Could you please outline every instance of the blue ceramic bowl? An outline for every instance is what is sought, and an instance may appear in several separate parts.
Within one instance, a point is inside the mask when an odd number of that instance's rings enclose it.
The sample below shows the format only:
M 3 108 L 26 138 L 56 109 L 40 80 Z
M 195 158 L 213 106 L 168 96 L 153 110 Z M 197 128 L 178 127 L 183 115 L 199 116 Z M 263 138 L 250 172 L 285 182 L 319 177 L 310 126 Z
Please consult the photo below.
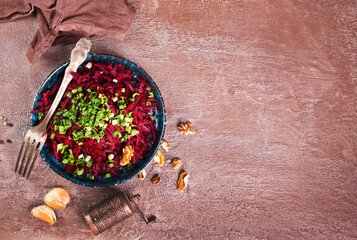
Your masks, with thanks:
M 98 55 L 94 54 L 92 55 L 88 55 L 84 64 L 90 61 L 93 62 L 101 62 L 117 64 L 119 63 L 123 64 L 126 68 L 131 70 L 135 74 L 142 77 L 148 81 L 155 89 L 154 95 L 160 108 L 160 109 L 156 111 L 157 118 L 155 124 L 157 139 L 142 160 L 140 160 L 134 165 L 132 169 L 125 173 L 120 175 L 119 178 L 110 178 L 100 177 L 95 181 L 83 176 L 74 176 L 72 172 L 66 172 L 65 165 L 59 162 L 50 154 L 48 145 L 44 145 L 41 154 L 45 162 L 58 174 L 66 179 L 78 184 L 86 186 L 98 187 L 114 185 L 121 183 L 133 177 L 143 170 L 151 161 L 157 152 L 161 144 L 165 129 L 166 117 L 164 103 L 161 95 L 157 86 L 151 78 L 145 71 L 135 64 L 122 58 L 108 55 Z M 53 71 L 43 83 L 38 91 L 34 102 L 33 109 L 37 109 L 39 101 L 44 91 L 46 91 L 54 86 L 57 81 L 63 79 L 65 70 L 69 63 L 69 60 Z M 37 125 L 39 121 L 37 113 L 32 114 L 32 126 Z

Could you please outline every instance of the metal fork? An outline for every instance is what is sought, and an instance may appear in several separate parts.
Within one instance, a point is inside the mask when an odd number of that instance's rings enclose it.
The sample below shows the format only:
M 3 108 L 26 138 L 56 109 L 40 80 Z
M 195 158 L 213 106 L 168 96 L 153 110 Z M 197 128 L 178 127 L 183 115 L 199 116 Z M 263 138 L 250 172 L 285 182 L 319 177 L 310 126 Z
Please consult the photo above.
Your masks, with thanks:
M 26 178 L 28 178 L 31 172 L 37 157 L 39 153 L 42 149 L 47 137 L 46 129 L 49 122 L 58 105 L 64 94 L 66 90 L 68 85 L 72 79 L 71 72 L 76 72 L 78 68 L 85 60 L 89 51 L 91 46 L 91 42 L 85 38 L 81 38 L 76 44 L 75 48 L 72 50 L 70 62 L 67 68 L 66 67 L 64 78 L 50 109 L 41 123 L 37 125 L 30 128 L 25 137 L 21 147 L 20 152 L 17 159 L 15 170 L 18 174 L 24 177 L 26 173 Z

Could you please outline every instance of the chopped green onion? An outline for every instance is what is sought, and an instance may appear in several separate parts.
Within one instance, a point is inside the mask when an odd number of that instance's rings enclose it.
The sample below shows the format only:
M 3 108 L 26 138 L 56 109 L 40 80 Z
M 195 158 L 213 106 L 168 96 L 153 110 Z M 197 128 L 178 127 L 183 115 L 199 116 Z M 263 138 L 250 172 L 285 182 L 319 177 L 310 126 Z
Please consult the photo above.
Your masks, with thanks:
M 64 126 L 59 126 L 59 134 L 64 134 L 67 132 L 64 130 Z
M 134 93 L 132 96 L 132 98 L 128 99 L 133 102 L 135 101 L 135 97 L 141 94 L 137 93 Z
M 82 175 L 84 171 L 84 169 L 82 168 L 77 168 L 75 172 L 77 175 Z
M 70 92 L 66 95 L 68 98 L 72 98 L 72 93 Z
M 63 147 L 63 143 L 59 143 L 61 144 L 57 144 L 57 152 L 60 151 Z
M 55 135 L 55 133 L 51 133 L 50 138 L 50 139 L 54 139 Z
M 147 101 L 149 102 L 146 102 L 146 106 L 151 106 L 151 102 Z
M 125 129 L 125 131 L 130 132 L 131 130 L 131 126 L 126 126 Z
M 116 130 L 113 134 L 113 138 L 114 137 L 118 136 L 120 139 L 121 135 L 120 131 Z
M 87 162 L 86 167 L 91 167 L 93 163 L 93 162 L 92 158 L 91 160 Z
M 155 97 L 154 96 L 153 92 L 149 92 L 149 97 L 151 98 Z
M 41 120 L 44 115 L 44 113 L 42 112 L 38 112 L 38 119 Z
M 109 173 L 108 173 L 104 176 L 107 178 L 111 178 L 111 174 Z
M 109 164 L 108 165 L 109 169 L 110 168 L 114 167 L 114 165 L 115 164 L 111 163 Z
M 89 179 L 94 180 L 94 175 L 90 174 L 86 174 L 86 177 L 91 178 Z
M 127 107 L 125 103 L 124 105 L 119 105 L 119 109 L 125 109 Z
M 134 129 L 131 130 L 131 135 L 134 136 L 138 134 L 140 132 L 138 130 Z
M 122 88 L 121 91 L 123 93 L 125 93 L 126 89 L 124 88 Z
M 155 116 L 156 115 L 152 116 L 151 117 L 152 120 L 156 120 L 158 118 Z

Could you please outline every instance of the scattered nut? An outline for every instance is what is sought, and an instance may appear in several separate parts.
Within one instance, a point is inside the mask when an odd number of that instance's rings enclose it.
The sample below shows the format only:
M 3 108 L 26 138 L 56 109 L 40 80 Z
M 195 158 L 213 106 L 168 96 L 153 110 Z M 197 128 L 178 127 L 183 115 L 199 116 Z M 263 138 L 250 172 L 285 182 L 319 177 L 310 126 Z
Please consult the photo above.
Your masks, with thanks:
M 138 175 L 138 177 L 140 180 L 144 180 L 146 176 L 146 170 L 142 170 Z
M 177 170 L 179 170 L 182 164 L 182 160 L 180 158 L 176 158 L 171 161 L 171 165 Z
M 169 152 L 169 145 L 167 141 L 165 140 L 163 140 L 161 145 L 163 149 L 167 152 Z
M 180 123 L 178 127 L 178 129 L 182 132 L 180 133 L 184 135 L 191 134 L 195 134 L 195 132 L 193 128 L 192 127 L 192 123 L 188 121 L 185 123 Z
M 153 161 L 155 161 L 159 166 L 163 166 L 165 163 L 164 157 L 165 158 L 162 152 L 160 151 L 162 150 L 158 150 L 158 151 L 154 158 L 153 157 Z
M 13 142 L 9 139 L 7 139 L 6 141 L 7 143 L 11 143 Z
M 178 188 L 179 193 L 180 192 L 184 191 L 187 186 L 188 182 L 188 173 L 185 171 L 181 173 L 178 180 L 177 184 Z
M 7 126 L 7 122 L 3 122 L 3 125 L 6 126 Z
M 152 177 L 151 182 L 154 184 L 159 184 L 157 183 L 161 182 L 161 178 L 159 174 L 156 174 Z
M 124 166 L 128 164 L 129 164 L 130 161 L 133 155 L 134 151 L 131 145 L 128 145 L 130 146 L 126 146 L 123 150 L 123 154 L 124 152 L 122 159 L 120 161 L 120 165 Z
M 44 201 L 47 206 L 58 209 L 64 209 L 70 201 L 71 199 L 69 193 L 63 188 L 54 188 L 46 194 L 44 198 Z
M 2 118 L 3 121 L 7 121 L 7 118 L 5 117 Z
M 4 144 L 6 142 L 4 140 L 0 140 L 0 144 Z
M 40 220 L 44 221 L 52 225 L 56 222 L 56 217 L 55 213 L 52 208 L 49 207 L 45 205 L 41 205 L 37 207 L 36 207 L 31 210 L 31 214 L 36 218 Z
M 13 123 L 8 123 L 8 126 L 11 127 L 13 126 Z
M 0 116 L 0 120 L 3 120 L 3 118 L 4 117 Z

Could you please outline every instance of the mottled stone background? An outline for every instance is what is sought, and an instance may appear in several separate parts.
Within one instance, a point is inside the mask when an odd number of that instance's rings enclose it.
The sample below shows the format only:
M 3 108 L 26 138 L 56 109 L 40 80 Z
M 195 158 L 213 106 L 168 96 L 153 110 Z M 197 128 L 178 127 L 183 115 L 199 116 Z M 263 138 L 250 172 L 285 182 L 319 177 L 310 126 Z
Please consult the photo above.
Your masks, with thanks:
M 0 126 L 0 140 L 12 139 L 13 143 L 0 144 L 0 239 L 250 239 L 357 239 L 357 98 L 357 0 L 275 1 L 263 0 L 161 0 L 133 0 L 138 16 L 123 42 L 101 37 L 93 39 L 93 52 L 113 54 L 127 58 L 143 67 L 157 83 L 163 95 L 167 109 L 167 128 L 166 137 L 172 149 L 166 158 L 181 157 L 190 176 L 189 187 L 181 194 L 176 189 L 177 172 L 168 165 L 161 168 L 154 164 L 148 167 L 148 177 L 160 172 L 163 180 L 158 186 L 135 178 L 119 186 L 96 189 L 79 186 L 63 179 L 51 170 L 43 161 L 39 160 L 29 180 L 18 177 L 12 172 L 22 139 L 30 124 L 30 111 L 36 91 L 49 73 L 68 58 L 73 45 L 51 47 L 36 65 L 30 65 L 24 54 L 37 28 L 37 20 L 32 17 L 0 25 L 0 115 L 5 115 L 15 125 L 11 128 Z M 113 194 L 117 189 L 141 194 L 143 210 L 158 216 L 159 221 L 151 226 L 144 224 L 139 214 L 95 238 L 84 222 L 82 214 L 89 207 Z M 29 209 L 38 203 L 52 186 L 64 186 L 73 197 L 67 209 L 56 211 L 58 220 L 52 227 L 30 216 Z M 175 127 L 180 120 L 190 120 L 198 133 L 194 136 L 182 137 Z

